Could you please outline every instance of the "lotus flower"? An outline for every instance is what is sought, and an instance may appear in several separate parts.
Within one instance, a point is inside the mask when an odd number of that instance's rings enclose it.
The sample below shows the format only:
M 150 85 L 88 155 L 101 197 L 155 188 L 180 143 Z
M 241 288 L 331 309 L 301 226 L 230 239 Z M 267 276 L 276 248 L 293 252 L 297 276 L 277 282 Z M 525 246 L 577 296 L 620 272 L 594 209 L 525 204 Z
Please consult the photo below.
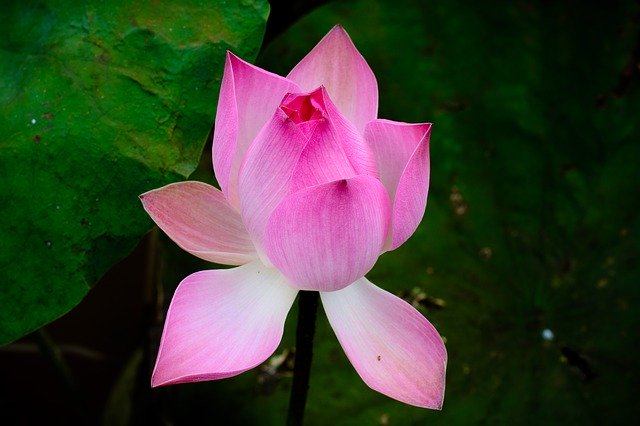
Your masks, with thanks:
M 425 211 L 429 179 L 429 146 L 430 124 L 410 124 L 377 119 L 378 94 L 376 77 L 343 28 L 335 26 L 285 78 L 257 68 L 228 52 L 219 99 L 213 144 L 213 165 L 221 190 L 203 183 L 192 181 L 172 184 L 141 195 L 143 206 L 159 227 L 183 249 L 205 260 L 237 267 L 231 269 L 198 271 L 184 279 L 177 288 L 168 311 L 151 386 L 227 378 L 256 367 L 272 355 L 281 341 L 285 320 L 299 290 L 319 291 L 325 313 L 350 362 L 369 387 L 399 401 L 422 407 L 441 409 L 444 392 L 446 350 L 436 329 L 406 301 L 372 284 L 364 277 L 382 253 L 400 247 L 416 229 Z

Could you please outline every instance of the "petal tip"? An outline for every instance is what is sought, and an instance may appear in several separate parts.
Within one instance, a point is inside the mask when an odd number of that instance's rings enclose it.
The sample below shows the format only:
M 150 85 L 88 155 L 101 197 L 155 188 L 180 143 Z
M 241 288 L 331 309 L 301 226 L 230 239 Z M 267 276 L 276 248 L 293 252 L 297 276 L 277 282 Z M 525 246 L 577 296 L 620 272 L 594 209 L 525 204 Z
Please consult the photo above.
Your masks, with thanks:
M 163 386 L 164 383 L 163 383 L 155 378 L 155 375 L 152 375 L 150 383 L 151 388 L 155 388 Z
M 442 411 L 443 405 L 443 401 L 441 401 L 437 404 L 429 407 L 425 407 L 433 410 Z
M 350 37 L 342 24 L 338 23 L 339 24 L 334 25 L 328 34 L 332 34 L 337 33 L 342 35 L 345 36 L 350 39 Z
M 141 201 L 145 201 L 143 200 L 148 199 L 149 195 L 150 195 L 155 191 L 157 191 L 157 189 L 153 189 L 145 192 L 139 195 L 138 197 Z
M 152 199 L 152 193 L 157 190 L 155 189 L 153 190 L 151 190 L 138 195 L 139 200 L 143 203 L 143 205 L 150 200 L 151 197 Z
M 159 372 L 159 365 L 162 359 L 158 358 L 155 367 L 151 376 L 150 384 L 152 388 L 156 388 L 165 386 L 171 384 L 172 380 L 165 377 Z
M 232 61 L 242 61 L 242 59 L 231 51 L 229 50 L 226 51 L 226 56 L 227 60 Z

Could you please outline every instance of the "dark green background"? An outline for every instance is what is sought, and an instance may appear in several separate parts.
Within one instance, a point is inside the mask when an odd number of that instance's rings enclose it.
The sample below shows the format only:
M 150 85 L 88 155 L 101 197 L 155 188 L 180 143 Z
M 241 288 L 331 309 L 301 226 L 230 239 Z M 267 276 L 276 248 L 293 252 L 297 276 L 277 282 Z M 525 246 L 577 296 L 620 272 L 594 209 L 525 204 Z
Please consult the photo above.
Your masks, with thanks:
M 322 6 L 267 43 L 258 58 L 258 65 L 283 75 L 337 22 L 344 26 L 373 69 L 380 87 L 380 116 L 405 122 L 434 122 L 431 144 L 431 186 L 425 219 L 415 235 L 397 251 L 383 255 L 368 277 L 381 287 L 410 298 L 421 295 L 423 312 L 445 337 L 449 356 L 447 388 L 443 412 L 435 412 L 406 406 L 367 389 L 347 361 L 324 316 L 320 312 L 306 419 L 308 425 L 501 424 L 632 424 L 640 415 L 636 392 L 640 383 L 636 357 L 640 336 L 638 305 L 640 300 L 638 260 L 640 189 L 640 95 L 640 7 L 637 2 L 500 2 L 392 0 L 339 2 Z M 111 271 L 76 311 L 50 326 L 51 333 L 60 343 L 79 341 L 88 348 L 100 347 L 109 357 L 111 371 L 129 371 L 117 380 L 112 376 L 90 381 L 82 363 L 68 356 L 79 383 L 92 391 L 90 416 L 100 415 L 107 399 L 104 418 L 108 424 L 158 424 L 165 418 L 176 424 L 283 424 L 291 379 L 284 369 L 265 384 L 259 380 L 260 368 L 228 380 L 148 391 L 149 370 L 160 325 L 153 282 L 165 282 L 165 306 L 177 283 L 191 271 L 211 267 L 183 254 L 164 237 L 154 234 L 123 264 Z M 209 152 L 205 152 L 193 178 L 212 181 Z M 295 310 L 290 314 L 281 351 L 294 345 Z M 21 357 L 10 355 L 8 346 L 3 356 L 22 361 L 22 379 L 37 382 Z M 118 314 L 99 305 L 129 298 Z M 25 389 L 14 400 L 42 404 Z M 41 367 L 46 386 L 55 389 L 59 382 Z M 277 2 L 272 13 L 285 15 L 288 9 Z M 544 329 L 552 330 L 555 338 L 548 342 L 541 337 Z M 130 331 L 121 335 L 113 331 L 116 326 Z M 71 413 L 74 405 L 70 396 L 65 403 Z M 95 328 L 86 326 L 87 317 L 96 322 Z

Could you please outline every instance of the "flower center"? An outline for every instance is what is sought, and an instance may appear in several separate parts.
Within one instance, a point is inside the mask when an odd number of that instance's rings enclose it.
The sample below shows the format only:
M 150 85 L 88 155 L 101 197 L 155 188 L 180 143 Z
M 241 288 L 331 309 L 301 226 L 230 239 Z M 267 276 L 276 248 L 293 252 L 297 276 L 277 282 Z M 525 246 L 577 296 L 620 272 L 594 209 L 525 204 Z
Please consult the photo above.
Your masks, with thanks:
M 293 122 L 297 124 L 319 119 L 324 117 L 323 111 L 324 107 L 321 90 L 318 89 L 308 94 L 288 94 L 284 99 L 280 106 L 280 108 Z

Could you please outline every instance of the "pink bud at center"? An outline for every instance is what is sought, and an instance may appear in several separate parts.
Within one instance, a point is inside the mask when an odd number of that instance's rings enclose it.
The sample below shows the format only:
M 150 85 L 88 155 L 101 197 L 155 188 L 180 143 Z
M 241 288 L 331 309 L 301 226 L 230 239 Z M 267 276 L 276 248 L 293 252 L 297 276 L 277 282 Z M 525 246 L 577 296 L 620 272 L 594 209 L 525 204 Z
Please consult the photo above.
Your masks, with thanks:
M 280 108 L 294 123 L 299 124 L 319 119 L 324 117 L 324 111 L 325 107 L 323 101 L 321 87 L 312 92 L 307 94 L 296 94 L 290 93 L 286 95 L 281 104 Z

